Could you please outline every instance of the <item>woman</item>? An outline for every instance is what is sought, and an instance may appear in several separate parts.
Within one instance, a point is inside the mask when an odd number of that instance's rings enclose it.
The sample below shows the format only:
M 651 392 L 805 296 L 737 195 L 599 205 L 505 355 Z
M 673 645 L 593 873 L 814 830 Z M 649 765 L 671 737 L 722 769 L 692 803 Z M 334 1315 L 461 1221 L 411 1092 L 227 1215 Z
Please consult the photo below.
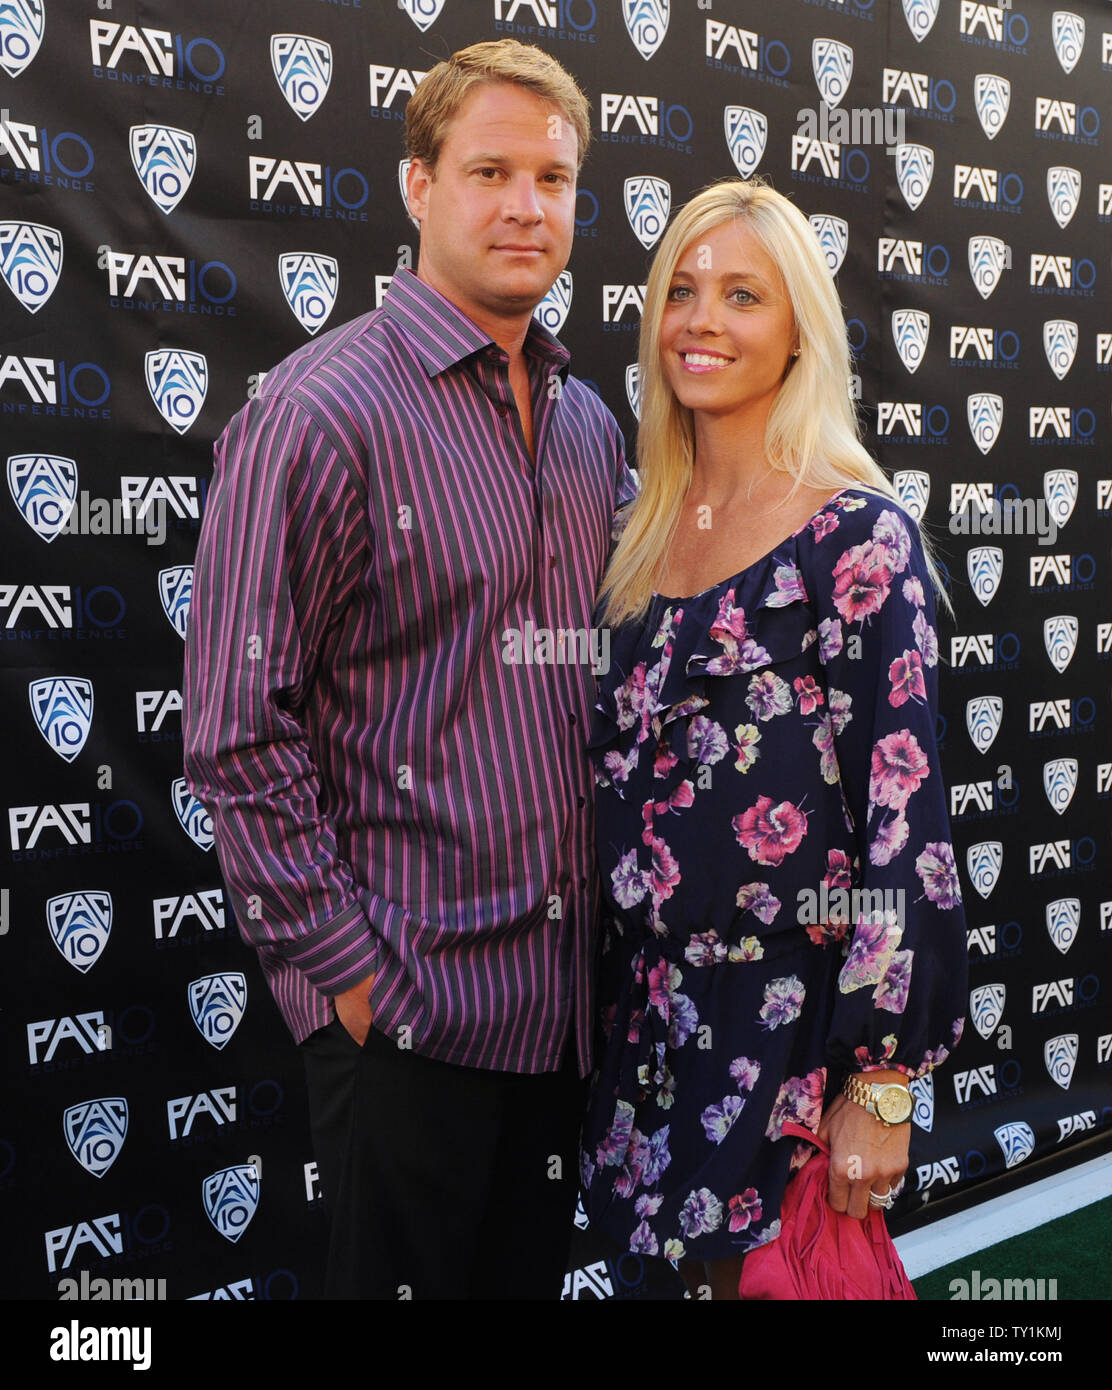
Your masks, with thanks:
M 690 1287 L 709 1284 L 714 1297 L 735 1297 L 743 1253 L 776 1237 L 783 1188 L 812 1148 L 781 1136 L 785 1119 L 816 1129 L 832 1148 L 830 1203 L 856 1217 L 884 1204 L 907 1165 L 910 1100 L 905 1084 L 942 1061 L 960 1036 L 965 983 L 964 925 L 935 739 L 937 656 L 930 567 L 914 522 L 898 507 L 890 483 L 860 445 L 847 387 L 849 364 L 843 319 L 825 262 L 808 222 L 785 198 L 758 182 L 727 182 L 704 190 L 678 214 L 663 240 L 647 284 L 641 348 L 640 494 L 627 513 L 603 583 L 600 622 L 612 628 L 611 660 L 593 730 L 600 864 L 612 912 L 600 994 L 608 1037 L 584 1134 L 582 1174 L 591 1221 L 636 1252 L 677 1259 Z

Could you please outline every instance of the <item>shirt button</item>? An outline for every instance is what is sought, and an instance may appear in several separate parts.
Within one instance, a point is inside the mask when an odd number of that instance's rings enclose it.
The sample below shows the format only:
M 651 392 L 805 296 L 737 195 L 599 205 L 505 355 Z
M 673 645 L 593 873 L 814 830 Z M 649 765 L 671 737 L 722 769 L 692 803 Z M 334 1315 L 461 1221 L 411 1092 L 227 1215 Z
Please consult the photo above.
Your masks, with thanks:
M 587 802 L 583 796 L 577 796 L 577 805 L 579 808 L 583 808 Z
M 556 555 L 550 555 L 550 566 L 554 569 L 557 565 L 558 561 Z
M 575 726 L 577 723 L 577 716 L 573 713 L 569 715 L 569 722 L 571 726 Z
M 579 885 L 580 889 L 585 889 L 587 886 L 587 877 L 581 877 L 579 881 Z
M 509 407 L 505 405 L 500 405 L 496 407 L 497 414 L 504 419 L 509 415 Z

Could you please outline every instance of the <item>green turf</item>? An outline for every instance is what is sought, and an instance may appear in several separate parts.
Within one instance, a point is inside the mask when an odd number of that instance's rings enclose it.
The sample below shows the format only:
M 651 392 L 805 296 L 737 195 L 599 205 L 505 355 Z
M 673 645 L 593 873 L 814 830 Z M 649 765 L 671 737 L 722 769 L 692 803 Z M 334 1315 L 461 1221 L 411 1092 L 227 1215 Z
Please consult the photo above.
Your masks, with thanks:
M 1112 1196 L 1040 1227 L 987 1248 L 914 1280 L 914 1286 L 919 1300 L 949 1300 L 954 1297 L 950 1287 L 951 1280 L 964 1279 L 972 1296 L 973 1270 L 979 1271 L 983 1298 L 986 1279 L 1044 1280 L 1044 1292 L 1049 1299 L 1052 1280 L 1056 1280 L 1056 1296 L 1059 1301 L 1112 1299 Z

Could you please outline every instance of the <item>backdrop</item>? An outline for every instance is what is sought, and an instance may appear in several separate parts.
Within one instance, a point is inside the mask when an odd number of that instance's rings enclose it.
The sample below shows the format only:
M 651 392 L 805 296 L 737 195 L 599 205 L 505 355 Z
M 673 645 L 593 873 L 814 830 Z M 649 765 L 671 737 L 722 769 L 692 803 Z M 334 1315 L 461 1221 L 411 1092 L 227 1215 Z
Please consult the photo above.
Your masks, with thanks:
M 7 1295 L 56 1298 L 88 1275 L 165 1279 L 168 1298 L 304 1298 L 317 1292 L 324 1205 L 309 1146 L 300 1062 L 231 917 L 205 817 L 181 782 L 181 661 L 195 547 L 217 434 L 276 362 L 319 332 L 379 304 L 396 264 L 415 265 L 418 240 L 399 193 L 404 105 L 429 66 L 467 42 L 510 35 L 541 45 L 574 72 L 590 98 L 596 142 L 582 176 L 572 263 L 539 312 L 635 439 L 636 343 L 645 271 L 670 211 L 711 179 L 760 171 L 811 217 L 845 305 L 867 441 L 940 548 L 957 620 L 942 628 L 943 702 L 939 731 L 969 918 L 970 1027 L 951 1065 L 917 1087 L 911 1170 L 897 1215 L 906 1226 L 1106 1147 L 1112 1106 L 1107 979 L 1112 920 L 1109 856 L 1112 463 L 1108 120 L 1112 87 L 1112 13 L 1106 4 L 943 0 L 687 0 L 238 0 L 9 0 L 0 10 L 0 414 L 6 475 L 0 567 L 0 708 L 7 739 L 0 967 L 5 1101 L 0 1119 Z M 575 1250 L 568 1297 L 663 1295 L 637 1256 L 615 1257 L 584 1234 Z

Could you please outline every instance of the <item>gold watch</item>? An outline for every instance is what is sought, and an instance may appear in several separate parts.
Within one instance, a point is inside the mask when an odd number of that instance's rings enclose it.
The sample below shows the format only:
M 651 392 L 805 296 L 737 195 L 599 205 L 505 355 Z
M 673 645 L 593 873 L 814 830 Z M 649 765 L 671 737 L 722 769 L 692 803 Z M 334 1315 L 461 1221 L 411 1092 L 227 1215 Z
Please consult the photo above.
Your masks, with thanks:
M 914 1107 L 914 1100 L 908 1088 L 898 1083 L 868 1083 L 861 1075 L 849 1074 L 844 1081 L 843 1094 L 847 1099 L 862 1106 L 885 1126 L 890 1127 L 909 1121 Z

